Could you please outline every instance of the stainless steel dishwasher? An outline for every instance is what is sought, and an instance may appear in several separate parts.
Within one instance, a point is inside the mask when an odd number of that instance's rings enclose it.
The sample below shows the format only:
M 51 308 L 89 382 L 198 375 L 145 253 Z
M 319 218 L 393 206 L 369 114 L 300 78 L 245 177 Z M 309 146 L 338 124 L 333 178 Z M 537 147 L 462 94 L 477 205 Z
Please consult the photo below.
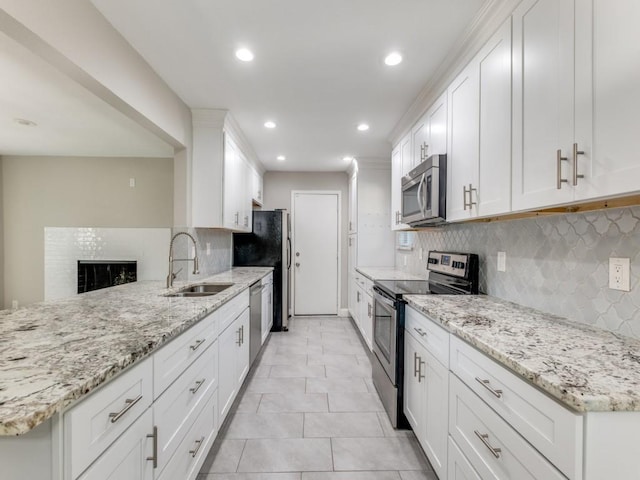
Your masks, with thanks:
M 250 365 L 252 365 L 262 345 L 262 294 L 263 288 L 260 281 L 258 281 L 251 285 L 250 290 L 250 333 L 249 337 L 250 343 Z

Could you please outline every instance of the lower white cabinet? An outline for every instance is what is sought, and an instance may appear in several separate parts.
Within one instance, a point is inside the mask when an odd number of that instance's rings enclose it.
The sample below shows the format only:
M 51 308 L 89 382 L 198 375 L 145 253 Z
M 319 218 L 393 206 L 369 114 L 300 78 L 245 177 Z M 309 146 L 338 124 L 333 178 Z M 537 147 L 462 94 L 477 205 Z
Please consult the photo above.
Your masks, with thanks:
M 248 307 L 221 333 L 218 340 L 219 344 L 219 363 L 221 367 L 219 373 L 219 424 L 223 422 L 249 370 L 249 329 L 250 315 Z
M 171 480 L 194 479 L 196 476 L 219 430 L 217 404 L 217 395 L 211 394 L 197 418 L 193 419 L 189 429 L 180 443 L 171 459 L 159 478 L 159 480 Z
M 448 480 L 482 480 L 453 440 L 449 436 L 448 447 Z
M 407 311 L 407 320 L 405 332 L 404 375 L 404 412 L 419 442 L 440 479 L 447 479 L 448 403 L 448 389 L 449 373 L 448 368 L 444 365 L 428 350 L 429 346 L 423 339 L 429 337 L 429 330 L 439 329 L 446 334 L 438 336 L 448 344 L 442 348 L 448 348 L 449 334 L 409 307 Z
M 97 390 L 64 415 L 65 443 L 68 445 L 65 462 L 70 473 L 70 478 L 76 478 L 134 423 L 134 421 L 148 409 L 152 402 L 153 361 L 148 358 L 133 366 L 113 380 Z M 148 425 L 146 433 L 150 433 L 152 426 Z
M 483 480 L 506 480 L 510 479 L 525 480 L 561 480 L 566 478 L 524 438 L 490 408 L 458 378 L 452 375 L 450 385 L 450 408 L 449 429 L 451 436 Z
M 152 411 L 148 409 L 143 415 L 130 426 L 122 436 L 101 455 L 99 459 L 90 466 L 78 479 L 83 480 L 152 480 L 154 476 L 154 443 L 153 432 L 154 432 Z
M 359 330 L 369 349 L 372 350 L 373 320 L 373 301 L 372 290 L 373 282 L 359 274 L 353 276 L 353 287 L 355 303 L 351 314 Z

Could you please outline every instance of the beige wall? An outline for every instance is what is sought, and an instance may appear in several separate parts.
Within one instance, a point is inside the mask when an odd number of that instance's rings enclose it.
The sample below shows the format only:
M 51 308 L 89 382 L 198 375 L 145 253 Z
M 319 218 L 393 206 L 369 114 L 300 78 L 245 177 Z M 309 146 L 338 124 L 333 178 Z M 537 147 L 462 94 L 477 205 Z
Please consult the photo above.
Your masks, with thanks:
M 347 244 L 348 232 L 348 175 L 344 172 L 266 172 L 264 176 L 264 209 L 286 208 L 291 213 L 291 190 L 327 190 L 340 191 L 342 196 L 341 215 L 341 236 L 340 242 L 341 254 L 341 308 L 347 308 L 348 302 L 347 294 L 348 290 L 347 274 L 348 268 Z
M 28 157 L 7 156 L 2 158 L 2 203 L 4 215 L 4 306 L 9 307 L 15 298 L 21 306 L 44 299 L 44 226 L 143 227 L 171 227 L 173 223 L 173 159 L 126 158 Z M 135 178 L 136 188 L 129 187 L 129 178 Z

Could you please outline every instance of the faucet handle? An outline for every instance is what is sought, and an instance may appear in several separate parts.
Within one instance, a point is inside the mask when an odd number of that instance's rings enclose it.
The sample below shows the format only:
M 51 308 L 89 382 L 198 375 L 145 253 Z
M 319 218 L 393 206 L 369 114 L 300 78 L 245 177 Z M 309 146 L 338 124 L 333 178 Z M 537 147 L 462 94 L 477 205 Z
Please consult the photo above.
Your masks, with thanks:
M 172 272 L 172 280 L 176 278 L 179 273 L 184 269 L 182 268 L 181 267 L 178 271 L 174 272 Z
M 200 273 L 199 270 L 199 263 L 198 256 L 196 255 L 193 260 L 194 264 L 194 268 L 193 273 L 195 275 Z

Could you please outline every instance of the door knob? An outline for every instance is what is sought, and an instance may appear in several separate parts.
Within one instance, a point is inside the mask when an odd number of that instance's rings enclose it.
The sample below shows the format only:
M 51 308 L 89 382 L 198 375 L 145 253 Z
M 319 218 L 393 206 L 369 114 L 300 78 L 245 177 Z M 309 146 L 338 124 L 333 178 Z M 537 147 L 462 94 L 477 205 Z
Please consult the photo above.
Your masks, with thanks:
M 299 251 L 298 253 L 297 251 L 295 255 L 297 256 L 295 257 L 297 257 L 301 256 L 300 255 Z
M 296 267 L 298 267 L 300 266 L 300 263 L 296 262 L 295 266 L 296 264 Z

